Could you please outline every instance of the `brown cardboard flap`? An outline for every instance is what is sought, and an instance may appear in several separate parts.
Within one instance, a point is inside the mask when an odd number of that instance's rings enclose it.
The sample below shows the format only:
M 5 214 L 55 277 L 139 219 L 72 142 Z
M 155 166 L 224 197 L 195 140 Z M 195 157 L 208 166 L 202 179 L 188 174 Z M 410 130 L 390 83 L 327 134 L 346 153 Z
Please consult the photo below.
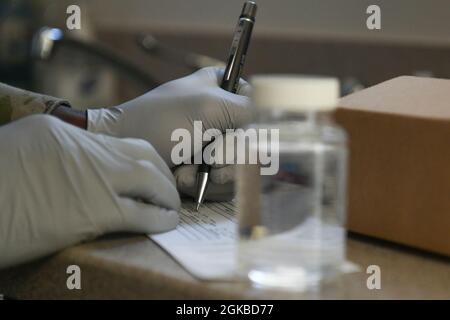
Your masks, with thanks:
M 430 118 L 441 120 L 450 120 L 450 80 L 414 77 L 410 76 L 402 76 L 382 83 L 345 97 L 341 99 L 339 106 L 346 109 L 393 114 L 402 115 L 411 117 Z

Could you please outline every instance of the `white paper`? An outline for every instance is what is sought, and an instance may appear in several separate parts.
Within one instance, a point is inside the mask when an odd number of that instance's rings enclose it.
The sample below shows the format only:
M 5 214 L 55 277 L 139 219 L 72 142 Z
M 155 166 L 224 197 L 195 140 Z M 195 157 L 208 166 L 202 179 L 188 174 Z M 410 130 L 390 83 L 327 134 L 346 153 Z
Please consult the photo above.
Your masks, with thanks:
M 225 281 L 238 280 L 237 267 L 237 242 L 238 238 L 237 227 L 237 220 L 234 202 L 216 202 L 203 204 L 199 212 L 194 211 L 195 206 L 193 202 L 185 202 L 180 211 L 180 222 L 175 230 L 160 234 L 149 235 L 149 237 L 165 250 L 189 272 L 194 276 L 202 280 L 215 280 Z M 358 266 L 348 261 L 342 264 L 341 269 L 341 273 L 348 273 L 360 271 Z
M 235 280 L 236 264 L 237 221 L 233 202 L 222 202 L 206 203 L 202 205 L 199 212 L 195 212 L 195 207 L 193 202 L 184 203 L 180 212 L 180 222 L 175 230 L 160 234 L 152 235 L 148 236 L 165 250 L 194 276 L 203 280 Z

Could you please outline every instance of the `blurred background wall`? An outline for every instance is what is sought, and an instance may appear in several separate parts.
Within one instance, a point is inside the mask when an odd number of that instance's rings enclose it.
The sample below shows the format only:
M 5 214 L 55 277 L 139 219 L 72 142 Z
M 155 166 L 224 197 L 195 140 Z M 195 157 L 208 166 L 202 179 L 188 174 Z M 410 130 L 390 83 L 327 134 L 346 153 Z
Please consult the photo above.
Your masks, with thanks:
M 448 0 L 337 0 L 259 0 L 258 23 L 255 35 L 286 36 L 294 37 L 303 36 L 313 36 L 368 40 L 389 40 L 397 42 L 414 42 L 436 44 L 450 44 L 450 4 Z M 215 33 L 231 32 L 243 0 L 150 0 L 100 0 L 82 1 L 64 0 L 58 5 L 77 3 L 87 7 L 98 25 L 106 28 L 117 29 L 139 30 L 149 28 L 159 28 L 176 32 L 180 30 Z M 366 8 L 371 4 L 378 4 L 382 10 L 382 32 L 372 32 L 365 27 Z
M 446 0 L 338 0 L 258 0 L 259 12 L 245 71 L 246 76 L 257 73 L 302 73 L 331 75 L 339 77 L 350 89 L 372 85 L 399 75 L 408 74 L 450 78 L 450 1 Z M 8 2 L 23 3 L 22 19 L 31 21 L 28 33 L 34 33 L 40 26 L 47 25 L 61 27 L 68 36 L 81 38 L 96 43 L 103 43 L 144 71 L 152 75 L 160 83 L 190 73 L 191 69 L 181 64 L 145 53 L 136 43 L 136 35 L 141 34 L 150 34 L 163 44 L 175 50 L 200 53 L 222 60 L 226 59 L 234 27 L 243 2 L 242 0 L 91 0 L 87 1 L 75 0 L 17 0 Z M 86 58 L 70 50 L 48 63 L 28 64 L 30 75 L 24 85 L 57 95 L 63 95 L 76 100 L 79 105 L 109 105 L 144 92 L 148 88 L 103 65 L 101 61 Z M 66 9 L 69 4 L 78 4 L 82 11 L 82 31 L 65 30 Z M 382 30 L 370 31 L 366 28 L 366 9 L 371 3 L 381 6 Z M 3 3 L 0 25 L 9 17 Z M 88 93 L 72 89 L 77 86 L 89 89 Z M 63 79 L 69 73 L 70 79 Z

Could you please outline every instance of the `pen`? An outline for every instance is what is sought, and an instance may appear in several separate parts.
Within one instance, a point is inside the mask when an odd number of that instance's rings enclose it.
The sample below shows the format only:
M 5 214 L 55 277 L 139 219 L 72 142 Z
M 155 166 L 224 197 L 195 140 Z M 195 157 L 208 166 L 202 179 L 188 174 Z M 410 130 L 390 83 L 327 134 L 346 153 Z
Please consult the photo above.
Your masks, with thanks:
M 257 8 L 256 2 L 251 1 L 246 1 L 244 5 L 236 27 L 224 76 L 221 84 L 221 88 L 230 92 L 235 93 L 237 92 L 240 77 L 242 73 L 247 51 L 251 36 L 255 19 Z M 208 185 L 211 166 L 204 163 L 202 163 L 199 167 L 197 175 L 197 186 L 196 209 L 198 211 L 204 199 Z

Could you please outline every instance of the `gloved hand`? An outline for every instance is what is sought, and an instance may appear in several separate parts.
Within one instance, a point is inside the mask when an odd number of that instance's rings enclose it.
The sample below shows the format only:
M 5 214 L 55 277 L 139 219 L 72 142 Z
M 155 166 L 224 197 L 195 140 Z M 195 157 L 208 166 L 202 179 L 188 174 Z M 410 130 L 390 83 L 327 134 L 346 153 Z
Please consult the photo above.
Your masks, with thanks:
M 34 115 L 1 127 L 0 132 L 0 268 L 24 262 L 56 251 L 84 240 L 91 239 L 105 233 L 120 231 L 146 233 L 170 230 L 177 225 L 180 202 L 171 171 L 148 142 L 135 139 L 121 139 L 90 133 L 63 122 L 53 117 L 44 115 Z
M 206 199 L 212 201 L 227 201 L 233 199 L 234 195 L 235 169 L 236 165 L 229 165 L 221 166 L 213 165 L 208 179 L 210 179 L 206 195 Z M 197 197 L 197 177 L 198 165 L 182 165 L 176 169 L 174 173 L 176 179 L 178 191 L 183 194 L 193 198 Z
M 209 183 L 206 195 L 206 200 L 217 201 L 224 201 L 231 200 L 234 196 L 234 187 L 235 181 L 236 165 L 219 164 L 212 162 L 209 178 Z M 174 170 L 174 174 L 178 190 L 183 194 L 195 198 L 197 195 L 197 173 L 199 165 L 191 164 L 186 164 L 178 167 Z M 227 154 L 226 140 L 227 136 L 232 137 L 237 135 L 234 133 L 229 133 L 222 136 L 222 139 L 217 139 L 211 143 L 211 147 L 215 150 L 222 149 L 222 153 L 223 155 Z M 234 154 L 234 159 L 236 164 L 237 151 L 235 147 Z
M 170 167 L 176 166 L 171 159 L 172 148 L 178 143 L 171 141 L 172 132 L 178 128 L 186 129 L 190 132 L 192 139 L 192 153 L 186 156 L 186 161 L 201 150 L 207 142 L 202 145 L 194 145 L 193 141 L 194 133 L 194 121 L 202 121 L 204 131 L 213 128 L 217 129 L 224 133 L 226 129 L 240 128 L 247 123 L 250 117 L 250 112 L 248 107 L 250 86 L 242 79 L 239 85 L 238 94 L 234 94 L 221 89 L 219 85 L 223 77 L 223 69 L 211 67 L 202 69 L 186 77 L 169 82 L 135 99 L 113 108 L 92 110 L 88 110 L 88 131 L 102 133 L 120 137 L 131 137 L 144 139 L 150 142 Z M 217 167 L 211 170 L 212 183 L 209 188 L 206 198 L 210 200 L 229 198 L 232 194 L 232 180 L 215 178 L 223 176 L 224 171 L 216 171 Z M 192 195 L 191 189 L 192 181 L 195 185 L 197 165 L 177 168 L 178 186 L 180 190 Z M 231 172 L 232 168 L 228 168 L 225 172 Z

